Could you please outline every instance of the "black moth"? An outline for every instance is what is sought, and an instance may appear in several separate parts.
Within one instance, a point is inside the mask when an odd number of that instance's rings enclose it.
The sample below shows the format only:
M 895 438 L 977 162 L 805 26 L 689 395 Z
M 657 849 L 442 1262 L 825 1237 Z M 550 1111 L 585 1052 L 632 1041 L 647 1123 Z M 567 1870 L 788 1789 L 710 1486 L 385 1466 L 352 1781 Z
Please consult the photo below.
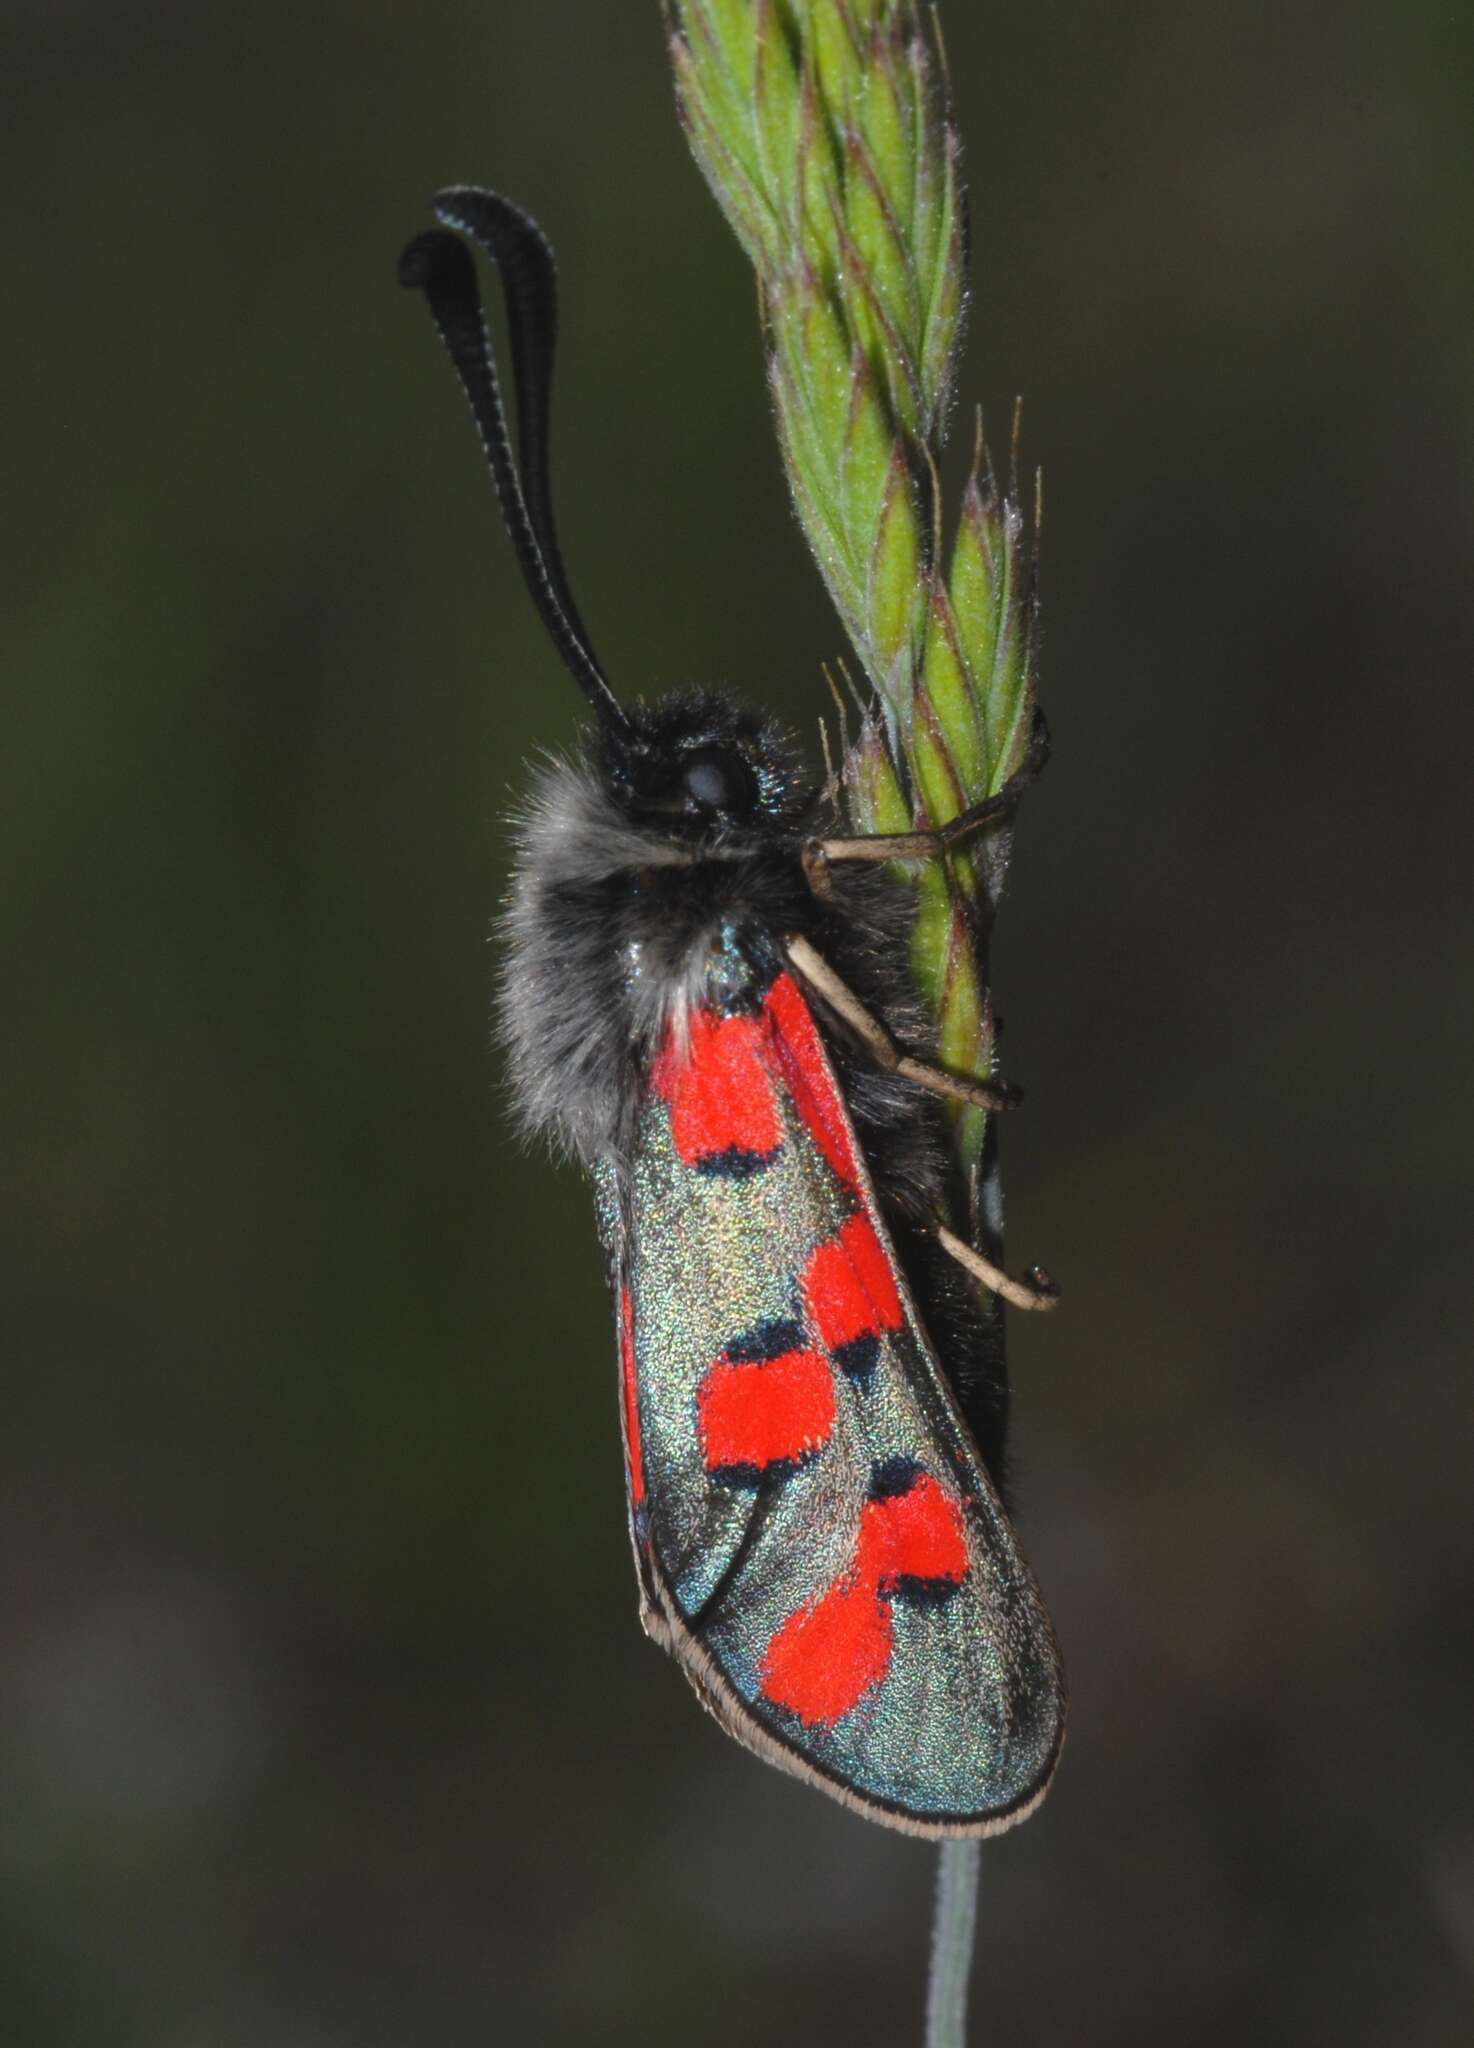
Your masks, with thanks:
M 1054 1298 L 1042 1274 L 1022 1284 L 938 1224 L 947 1193 L 942 1098 L 1003 1108 L 1012 1091 L 942 1072 L 924 1056 L 928 1031 L 905 968 L 910 903 L 879 863 L 937 855 L 951 841 L 1005 821 L 1048 751 L 1041 719 L 1025 764 L 1000 793 L 937 832 L 868 840 L 842 836 L 829 789 L 806 788 L 784 735 L 768 720 L 706 690 L 622 705 L 596 660 L 563 571 L 549 492 L 549 407 L 557 312 L 553 256 L 535 221 L 497 194 L 461 186 L 433 202 L 440 226 L 409 243 L 399 280 L 423 292 L 470 404 L 533 605 L 595 715 L 583 757 L 542 769 L 525 808 L 503 951 L 499 1014 L 521 1119 L 578 1158 L 592 1177 L 616 1312 L 630 1525 L 645 1628 L 680 1659 L 704 1704 L 747 1747 L 879 1820 L 921 1835 L 991 1834 L 1029 1813 L 1047 1790 L 1064 1732 L 1064 1682 L 1048 1617 L 1001 1503 L 1006 1409 L 1000 1300 L 1042 1307 Z M 517 403 L 515 455 L 465 236 L 493 261 L 504 285 Z

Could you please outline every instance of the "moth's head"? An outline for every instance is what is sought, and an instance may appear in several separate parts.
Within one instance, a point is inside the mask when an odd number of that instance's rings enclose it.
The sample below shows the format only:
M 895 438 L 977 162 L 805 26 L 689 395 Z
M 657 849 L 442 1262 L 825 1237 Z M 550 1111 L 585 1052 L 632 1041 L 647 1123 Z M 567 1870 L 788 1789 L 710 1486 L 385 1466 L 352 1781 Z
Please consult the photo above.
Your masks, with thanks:
M 788 738 L 776 724 L 716 693 L 692 692 L 628 708 L 628 730 L 604 722 L 598 739 L 608 786 L 630 819 L 684 840 L 770 827 L 791 820 L 802 806 L 804 793 Z

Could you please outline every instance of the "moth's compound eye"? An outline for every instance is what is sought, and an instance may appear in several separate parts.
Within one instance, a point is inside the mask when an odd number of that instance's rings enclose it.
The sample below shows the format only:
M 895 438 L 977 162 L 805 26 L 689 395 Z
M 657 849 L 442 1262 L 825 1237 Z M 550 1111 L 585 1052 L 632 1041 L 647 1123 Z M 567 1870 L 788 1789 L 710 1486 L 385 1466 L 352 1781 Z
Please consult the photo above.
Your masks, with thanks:
M 733 750 L 715 747 L 694 749 L 681 763 L 681 786 L 689 809 L 718 813 L 749 814 L 755 804 L 756 794 L 752 772 L 745 760 Z

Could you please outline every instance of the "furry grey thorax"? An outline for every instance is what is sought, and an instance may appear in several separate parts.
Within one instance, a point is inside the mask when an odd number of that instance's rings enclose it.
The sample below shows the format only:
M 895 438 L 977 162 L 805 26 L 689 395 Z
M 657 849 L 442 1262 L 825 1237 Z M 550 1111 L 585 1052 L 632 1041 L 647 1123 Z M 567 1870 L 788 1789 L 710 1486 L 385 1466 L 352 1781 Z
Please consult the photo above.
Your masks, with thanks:
M 505 921 L 499 1009 L 520 1121 L 531 1131 L 544 1131 L 587 1167 L 622 1151 L 640 1075 L 673 1019 L 679 1024 L 689 1006 L 702 1000 L 723 927 L 751 912 L 755 894 L 766 904 L 803 893 L 802 869 L 761 846 L 738 857 L 705 859 L 623 814 L 605 781 L 587 764 L 558 760 L 541 769 L 519 822 L 518 851 Z

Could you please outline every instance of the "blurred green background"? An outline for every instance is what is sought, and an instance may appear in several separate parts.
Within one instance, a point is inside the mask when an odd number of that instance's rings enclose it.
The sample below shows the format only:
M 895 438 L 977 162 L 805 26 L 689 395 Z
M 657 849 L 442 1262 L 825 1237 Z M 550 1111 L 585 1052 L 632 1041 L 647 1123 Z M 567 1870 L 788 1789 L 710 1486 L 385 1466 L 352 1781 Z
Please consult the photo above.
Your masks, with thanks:
M 530 616 L 450 373 L 393 263 L 440 182 L 496 183 L 543 218 L 566 282 L 557 457 L 567 558 L 604 661 L 628 691 L 694 678 L 736 685 L 813 731 L 838 633 L 789 513 L 766 412 L 749 277 L 678 135 L 655 1 L 134 8 L 18 0 L 8 11 L 3 977 L 5 1426 L 0 1446 L 0 2038 L 33 2048 L 451 2048 L 488 2042 L 889 2042 L 917 2039 L 933 1856 L 764 1769 L 721 1738 L 638 1627 L 622 1511 L 611 1337 L 586 1190 L 512 1142 L 486 1018 L 507 809 L 529 751 L 573 736 L 578 704 Z M 1470 1329 L 1474 427 L 1474 15 L 1457 5 L 954 4 L 945 23 L 971 173 L 978 263 L 964 390 L 1001 422 L 1016 390 L 1048 482 L 1046 687 L 1057 759 L 1026 811 L 995 961 L 1008 1064 L 1031 1098 L 1006 1135 L 1013 1252 L 1064 1277 L 1065 1312 L 1013 1330 L 1020 1516 L 1071 1665 L 1073 1734 L 1049 1805 L 985 1854 L 976 2039 L 996 2043 L 1466 2042 L 1474 2032 Z

